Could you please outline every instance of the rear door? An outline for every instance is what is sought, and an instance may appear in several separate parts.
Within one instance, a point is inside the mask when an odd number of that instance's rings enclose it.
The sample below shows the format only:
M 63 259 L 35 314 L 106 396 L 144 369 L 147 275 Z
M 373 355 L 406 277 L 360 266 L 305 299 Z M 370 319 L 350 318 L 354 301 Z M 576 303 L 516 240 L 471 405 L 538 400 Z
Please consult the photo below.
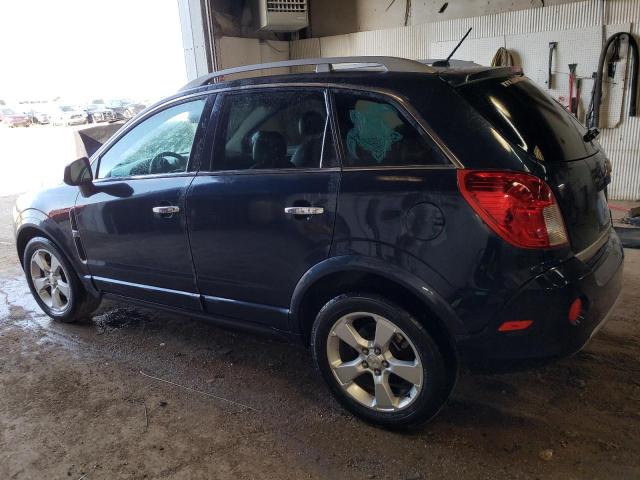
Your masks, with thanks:
M 218 116 L 215 143 L 209 171 L 199 173 L 192 185 L 187 198 L 190 238 L 198 285 L 208 312 L 264 324 L 281 329 L 287 328 L 288 308 L 291 296 L 298 281 L 307 270 L 328 256 L 332 239 L 340 174 L 337 164 L 331 127 L 328 118 L 325 92 L 321 89 L 297 88 L 287 89 L 263 88 L 227 93 L 219 98 L 215 108 Z
M 514 76 L 487 79 L 460 86 L 458 90 L 464 98 L 498 130 L 502 136 L 519 150 L 526 153 L 539 164 L 538 173 L 548 181 L 557 198 L 566 224 L 574 252 L 578 253 L 607 236 L 611 223 L 605 193 L 605 189 L 609 181 L 605 154 L 600 151 L 596 142 L 585 142 L 583 136 L 587 130 L 555 100 L 524 76 Z
M 143 118 L 100 154 L 95 173 L 96 179 L 92 188 L 84 190 L 78 197 L 74 211 L 77 219 L 78 230 L 89 269 L 97 286 L 103 291 L 172 306 L 201 310 L 187 238 L 184 198 L 188 187 L 194 178 L 205 130 L 208 106 L 206 95 L 172 103 Z

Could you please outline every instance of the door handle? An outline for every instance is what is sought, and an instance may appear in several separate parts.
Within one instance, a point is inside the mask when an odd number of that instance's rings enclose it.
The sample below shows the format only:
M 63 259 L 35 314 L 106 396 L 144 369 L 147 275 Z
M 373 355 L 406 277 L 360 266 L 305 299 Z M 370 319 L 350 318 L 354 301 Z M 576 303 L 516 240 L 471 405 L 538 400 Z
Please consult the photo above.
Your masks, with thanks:
M 177 206 L 157 206 L 152 208 L 153 213 L 156 215 L 164 217 L 168 217 L 172 216 L 172 215 L 180 212 L 180 208 Z
M 302 206 L 300 207 L 285 207 L 284 211 L 288 214 L 299 215 L 304 216 L 324 214 L 324 207 L 318 207 Z

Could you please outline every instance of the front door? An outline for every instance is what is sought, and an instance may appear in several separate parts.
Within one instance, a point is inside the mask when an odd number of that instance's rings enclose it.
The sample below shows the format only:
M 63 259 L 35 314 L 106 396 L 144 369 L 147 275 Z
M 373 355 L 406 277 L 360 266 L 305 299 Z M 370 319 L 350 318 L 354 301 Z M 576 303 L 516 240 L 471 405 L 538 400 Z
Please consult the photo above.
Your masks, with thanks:
M 145 118 L 127 131 L 100 156 L 93 187 L 79 195 L 75 210 L 81 242 L 86 254 L 87 264 L 97 286 L 103 291 L 172 306 L 200 309 L 186 231 L 185 200 L 186 192 L 194 177 L 194 152 L 202 150 L 193 146 L 204 139 L 202 118 L 208 100 L 204 96 L 186 101 L 178 101 Z
M 340 173 L 337 162 L 324 93 L 321 89 L 278 90 L 266 88 L 225 94 L 216 107 L 219 117 L 210 171 L 199 173 L 192 184 L 187 199 L 190 238 L 198 285 L 208 312 L 285 329 L 291 295 L 298 281 L 307 270 L 328 256 L 332 238 Z

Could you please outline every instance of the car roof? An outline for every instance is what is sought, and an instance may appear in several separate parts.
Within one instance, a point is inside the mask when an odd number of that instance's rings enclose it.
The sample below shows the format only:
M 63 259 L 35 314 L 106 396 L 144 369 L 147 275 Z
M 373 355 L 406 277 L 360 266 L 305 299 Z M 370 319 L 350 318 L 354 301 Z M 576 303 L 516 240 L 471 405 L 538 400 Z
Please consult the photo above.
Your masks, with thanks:
M 331 58 L 269 63 L 227 69 L 202 76 L 190 82 L 181 89 L 179 93 L 193 93 L 206 90 L 220 90 L 259 85 L 280 84 L 333 84 L 348 84 L 358 86 L 375 86 L 393 89 L 397 81 L 418 80 L 443 80 L 453 85 L 458 85 L 486 77 L 505 76 L 521 73 L 521 70 L 510 67 L 486 67 L 467 62 L 452 61 L 451 66 L 432 66 L 430 60 L 416 61 L 391 57 L 335 57 Z M 315 72 L 263 75 L 264 69 L 280 68 L 288 66 L 294 67 L 303 65 L 329 66 Z M 245 78 L 226 80 L 230 76 L 235 76 L 242 74 Z M 376 59 L 387 64 L 382 66 L 369 60 Z M 341 65 L 333 69 L 334 61 L 340 61 Z M 247 78 L 245 77 L 256 71 L 260 72 Z M 345 65 L 346 61 L 354 61 Z
M 245 66 L 219 71 L 199 77 L 191 81 L 175 94 L 160 100 L 147 108 L 151 110 L 160 105 L 188 96 L 203 93 L 272 85 L 285 86 L 306 85 L 324 88 L 331 87 L 357 87 L 362 90 L 374 89 L 400 93 L 420 87 L 422 82 L 441 82 L 456 86 L 485 77 L 521 75 L 521 70 L 513 67 L 490 67 L 475 65 L 470 62 L 452 61 L 449 67 L 428 65 L 433 61 L 427 60 L 418 61 L 403 59 L 398 63 L 396 57 L 333 57 L 318 59 L 289 61 Z M 264 69 L 318 65 L 331 66 L 337 61 L 346 64 L 346 68 L 315 68 L 321 71 L 300 73 L 296 72 L 271 75 L 263 75 Z M 241 73 L 245 78 L 229 80 L 225 76 L 236 76 Z M 387 64 L 381 68 L 375 68 L 376 62 L 372 60 L 378 61 Z

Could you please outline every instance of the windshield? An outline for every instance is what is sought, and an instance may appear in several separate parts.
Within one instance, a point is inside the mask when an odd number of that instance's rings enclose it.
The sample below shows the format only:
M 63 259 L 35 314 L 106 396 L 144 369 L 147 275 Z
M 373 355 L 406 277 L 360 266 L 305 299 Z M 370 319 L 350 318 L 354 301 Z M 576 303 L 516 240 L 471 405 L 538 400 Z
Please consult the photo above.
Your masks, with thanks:
M 59 109 L 64 112 L 68 112 L 73 111 L 73 107 L 69 106 L 60 106 Z
M 7 108 L 8 109 L 2 109 L 2 113 L 6 115 L 11 115 L 15 114 L 15 111 L 11 109 Z
M 577 120 L 549 95 L 524 76 L 516 76 L 508 78 L 494 78 L 459 86 L 458 91 L 478 112 L 484 116 L 501 135 L 515 145 L 540 161 L 545 162 L 578 160 L 592 155 L 597 151 L 596 146 L 586 142 L 582 138 L 586 130 Z

